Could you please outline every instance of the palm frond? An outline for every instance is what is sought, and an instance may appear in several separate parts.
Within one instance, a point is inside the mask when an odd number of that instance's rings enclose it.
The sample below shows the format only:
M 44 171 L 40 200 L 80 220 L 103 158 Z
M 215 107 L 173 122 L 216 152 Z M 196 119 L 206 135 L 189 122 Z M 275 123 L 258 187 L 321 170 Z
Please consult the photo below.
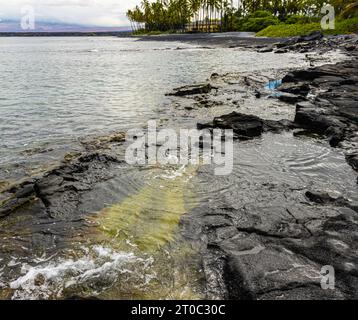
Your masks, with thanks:
M 358 1 L 348 4 L 342 12 L 341 15 L 343 17 L 347 17 L 356 10 L 358 9 Z

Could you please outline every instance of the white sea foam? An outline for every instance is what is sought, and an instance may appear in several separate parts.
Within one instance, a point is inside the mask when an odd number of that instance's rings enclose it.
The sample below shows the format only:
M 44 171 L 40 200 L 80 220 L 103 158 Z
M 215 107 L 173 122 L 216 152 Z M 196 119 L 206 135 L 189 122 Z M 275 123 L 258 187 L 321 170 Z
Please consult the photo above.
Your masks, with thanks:
M 21 271 L 24 275 L 9 283 L 10 288 L 15 290 L 12 299 L 43 299 L 60 298 L 64 290 L 76 286 L 89 288 L 92 295 L 94 295 L 109 287 L 121 277 L 125 277 L 137 271 L 133 271 L 137 265 L 141 265 L 144 270 L 153 263 L 151 259 L 144 259 L 137 257 L 132 253 L 114 251 L 113 249 L 101 246 L 93 246 L 81 257 L 77 259 L 58 259 L 32 266 L 24 264 Z M 149 275 L 147 279 L 153 279 Z

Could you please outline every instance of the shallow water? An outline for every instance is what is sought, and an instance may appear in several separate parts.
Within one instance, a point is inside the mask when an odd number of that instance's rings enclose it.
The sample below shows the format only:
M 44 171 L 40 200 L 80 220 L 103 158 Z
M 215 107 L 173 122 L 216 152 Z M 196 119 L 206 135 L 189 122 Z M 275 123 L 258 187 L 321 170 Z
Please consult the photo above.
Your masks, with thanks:
M 291 190 L 323 190 L 334 193 L 338 193 L 353 201 L 358 201 L 357 189 L 354 170 L 346 162 L 343 152 L 332 148 L 325 142 L 308 138 L 294 137 L 291 131 L 283 134 L 265 134 L 262 138 L 247 142 L 242 142 L 234 148 L 234 169 L 232 175 L 220 177 L 215 177 L 215 183 L 213 183 L 213 175 L 212 168 L 206 167 L 200 167 L 200 176 L 204 179 L 201 183 L 202 197 L 211 202 L 220 201 L 224 199 L 236 207 L 241 207 L 250 203 L 257 205 L 255 206 L 265 205 L 269 206 L 270 200 L 270 189 L 279 192 L 285 191 L 289 194 Z M 285 202 L 280 199 L 280 206 L 285 206 Z
M 299 216 L 301 211 L 306 216 L 314 217 L 323 210 L 327 214 L 335 214 L 337 209 L 311 205 L 304 197 L 304 190 L 322 190 L 335 194 L 339 194 L 353 201 L 358 201 L 355 180 L 356 173 L 348 166 L 342 153 L 323 142 L 309 138 L 294 137 L 292 133 L 266 134 L 261 138 L 243 142 L 235 142 L 234 170 L 230 176 L 213 176 L 214 166 L 185 167 L 117 168 L 115 178 L 100 184 L 82 197 L 80 210 L 88 213 L 84 215 L 88 227 L 76 230 L 76 236 L 67 240 L 67 247 L 59 248 L 54 255 L 43 253 L 34 256 L 16 257 L 16 249 L 0 270 L 0 287 L 2 295 L 14 299 L 30 298 L 35 299 L 54 299 L 77 296 L 117 299 L 199 299 L 207 297 L 206 282 L 201 259 L 199 243 L 187 240 L 195 236 L 191 232 L 193 225 L 182 233 L 180 220 L 193 210 L 205 213 L 208 208 L 227 208 L 244 209 L 249 215 L 256 215 L 263 221 L 273 213 L 288 209 Z M 25 237 L 29 231 L 20 229 L 15 237 Z M 7 230 L 17 230 L 9 223 Z M 6 277 L 1 277 L 1 271 L 6 271 Z M 3 236 L 11 237 L 11 233 Z
M 304 57 L 293 54 L 281 55 L 267 54 L 229 49 L 206 49 L 187 44 L 171 42 L 138 42 L 133 39 L 109 38 L 0 38 L 0 130 L 1 134 L 0 149 L 0 180 L 12 177 L 18 178 L 26 174 L 30 175 L 41 169 L 44 163 L 54 162 L 67 151 L 78 148 L 77 139 L 88 135 L 98 135 L 140 126 L 158 111 L 165 107 L 165 94 L 178 86 L 205 81 L 211 73 L 240 72 L 253 72 L 259 70 L 275 70 L 285 67 L 296 67 L 307 64 Z

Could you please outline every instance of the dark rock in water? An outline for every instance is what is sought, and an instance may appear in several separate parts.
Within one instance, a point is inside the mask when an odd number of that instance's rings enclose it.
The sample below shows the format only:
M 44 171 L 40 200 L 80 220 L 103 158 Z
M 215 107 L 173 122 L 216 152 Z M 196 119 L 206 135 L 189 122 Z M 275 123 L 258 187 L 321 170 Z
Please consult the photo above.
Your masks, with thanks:
M 278 98 L 279 100 L 285 102 L 292 104 L 294 104 L 301 101 L 305 100 L 305 98 L 301 96 L 290 93 L 283 93 L 278 96 Z
M 284 83 L 278 87 L 278 89 L 279 91 L 293 94 L 298 95 L 307 96 L 310 90 L 310 86 L 306 83 Z
M 304 52 L 308 52 L 308 49 L 313 47 L 314 43 L 320 40 L 324 37 L 322 33 L 319 31 L 313 31 L 312 33 L 306 36 L 301 36 L 293 37 L 281 42 L 276 44 L 276 47 L 279 49 L 274 52 L 277 53 L 285 53 L 289 51 L 290 50 L 294 50 Z
M 198 122 L 197 127 L 199 130 L 216 128 L 221 129 L 232 129 L 234 133 L 236 138 L 240 138 L 245 139 L 259 136 L 264 132 L 273 132 L 277 133 L 281 132 L 285 130 L 290 130 L 298 127 L 296 124 L 288 120 L 282 120 L 278 121 L 270 120 L 264 120 L 256 116 L 252 115 L 242 114 L 243 113 L 232 112 L 232 113 L 218 117 L 214 118 L 213 122 L 201 124 Z
M 343 127 L 336 127 L 332 126 L 328 128 L 327 129 L 324 133 L 329 139 L 329 142 L 332 147 L 336 147 L 340 144 L 339 143 L 343 141 L 345 136 Z
M 96 137 L 87 137 L 83 139 L 80 140 L 81 144 L 85 147 L 86 151 L 92 152 L 95 151 L 102 149 L 109 149 L 111 145 L 112 144 L 117 143 L 121 143 L 125 141 L 125 133 L 123 132 L 116 132 L 118 133 L 113 133 L 109 135 Z M 70 156 L 69 159 L 71 160 Z
M 198 129 L 211 128 L 232 129 L 235 134 L 240 136 L 247 137 L 253 137 L 260 136 L 263 131 L 263 121 L 258 117 L 252 115 L 248 115 L 235 112 L 218 117 L 214 118 L 213 122 L 208 124 L 198 124 Z
M 350 45 L 346 45 L 345 48 L 347 51 L 353 51 L 357 49 L 357 46 L 349 44 Z
M 35 191 L 34 188 L 34 184 L 31 183 L 23 185 L 20 189 L 16 194 L 16 198 L 26 198 L 34 195 Z
M 337 111 L 340 115 L 349 119 L 354 122 L 358 123 L 358 100 L 353 101 L 351 100 L 346 99 L 341 102 L 330 100 L 334 103 L 333 104 L 340 108 Z
M 4 201 L 3 200 L 0 204 L 0 219 L 9 215 L 15 210 L 29 202 L 31 200 L 33 200 L 33 197 L 24 197 L 20 198 L 12 197 L 14 198 L 9 198 Z
M 296 44 L 300 41 L 300 37 L 293 37 L 291 38 L 290 38 L 281 42 L 276 44 L 277 49 L 278 48 L 281 48 L 295 45 Z
M 167 94 L 167 96 L 185 96 L 202 94 L 206 94 L 210 92 L 214 89 L 217 89 L 210 84 L 202 84 L 200 85 L 186 86 L 174 89 L 174 92 Z
M 218 73 L 215 73 L 211 74 L 210 78 L 212 79 L 215 78 L 219 77 L 219 74 Z
M 283 54 L 288 52 L 288 50 L 283 48 L 282 48 L 275 50 L 275 53 L 278 54 Z
M 28 149 L 23 151 L 22 154 L 27 155 L 25 156 L 30 156 L 38 154 L 42 154 L 50 152 L 54 150 L 53 148 L 35 148 L 31 149 Z
M 319 77 L 313 80 L 312 85 L 317 86 L 319 86 L 323 84 L 331 83 L 332 86 L 339 85 L 345 81 L 344 78 L 336 76 L 321 76 L 323 77 Z
M 292 82 L 312 81 L 313 80 L 319 77 L 326 76 L 335 76 L 335 73 L 322 70 L 322 71 L 316 68 L 311 68 L 313 69 L 303 70 L 297 70 L 293 71 L 285 76 L 282 80 L 283 83 Z
M 295 123 L 301 127 L 310 131 L 310 132 L 324 135 L 328 140 L 332 147 L 339 147 L 346 144 L 347 160 L 354 170 L 358 170 L 356 163 L 351 156 L 351 154 L 357 154 L 357 150 L 351 148 L 356 144 L 349 141 L 355 138 L 358 128 L 358 58 L 352 58 L 351 60 L 339 63 L 335 65 L 326 65 L 306 70 L 296 70 L 285 76 L 283 80 L 284 83 L 282 87 L 285 89 L 297 86 L 306 86 L 311 89 L 311 93 L 316 96 L 311 102 L 305 101 L 298 102 L 296 105 Z
M 284 77 L 282 81 L 283 83 L 290 82 L 299 82 L 312 81 L 318 78 L 327 77 L 340 77 L 340 80 L 346 79 L 350 78 L 352 74 L 349 72 L 348 68 L 339 70 L 336 65 L 323 65 L 323 66 L 312 68 L 305 70 L 295 70 L 291 72 Z
M 195 106 L 198 108 L 211 108 L 216 106 L 223 105 L 223 102 L 221 101 L 212 101 L 214 100 L 203 98 L 205 99 L 199 99 L 197 103 L 195 103 Z
M 329 109 L 322 108 L 318 107 L 313 104 L 309 102 L 301 102 L 296 105 L 296 109 L 295 122 L 300 125 L 304 128 L 308 128 L 315 132 L 320 133 L 324 133 L 328 128 L 333 127 L 344 127 L 344 123 L 337 119 L 331 116 L 331 113 Z
M 321 53 L 327 52 L 333 48 L 341 48 L 351 54 L 355 54 L 358 48 L 357 44 L 356 35 L 340 36 L 332 36 L 324 37 L 320 31 L 315 31 L 310 34 L 306 36 L 302 36 L 294 37 L 284 40 L 273 46 L 279 49 L 276 53 L 282 53 L 281 49 L 284 50 L 297 52 L 302 53 L 306 53 L 311 51 L 315 51 Z
M 269 46 L 262 48 L 257 51 L 257 52 L 261 53 L 265 53 L 272 52 L 274 50 L 273 47 L 274 46 Z
M 26 182 L 18 186 L 7 191 L 9 197 L 0 203 L 0 216 L 5 216 L 10 214 L 22 206 L 37 198 L 44 204 L 47 214 L 51 217 L 70 216 L 76 212 L 77 207 L 80 195 L 82 191 L 91 190 L 95 183 L 109 179 L 109 171 L 108 169 L 111 164 L 118 163 L 118 159 L 108 154 L 100 153 L 89 153 L 81 156 L 71 162 L 58 167 L 45 174 L 44 176 L 36 179 L 34 181 Z
M 0 217 L 4 217 L 10 214 L 14 210 L 33 200 L 36 196 L 35 189 L 35 185 L 33 180 L 30 180 L 9 189 L 4 192 L 7 196 L 5 196 L 4 200 L 0 201 Z
M 299 41 L 303 41 L 304 42 L 309 41 L 313 41 L 320 40 L 325 36 L 321 33 L 323 32 L 317 31 L 313 31 L 313 32 L 306 36 L 304 36 L 300 37 Z
M 255 96 L 257 99 L 261 98 L 261 94 L 262 96 L 261 91 L 260 93 L 257 89 L 255 92 Z
M 357 154 L 349 155 L 346 156 L 348 163 L 352 166 L 354 170 L 358 171 L 358 152 Z
M 325 205 L 330 204 L 334 204 L 338 206 L 347 206 L 349 202 L 341 196 L 337 196 L 335 197 L 325 192 L 315 192 L 307 191 L 305 194 L 307 198 L 311 201 L 316 203 Z
M 290 130 L 295 129 L 298 127 L 295 123 L 289 120 L 285 119 L 277 121 L 275 120 L 264 120 L 264 131 L 267 132 L 281 133 L 282 131 L 286 131 Z

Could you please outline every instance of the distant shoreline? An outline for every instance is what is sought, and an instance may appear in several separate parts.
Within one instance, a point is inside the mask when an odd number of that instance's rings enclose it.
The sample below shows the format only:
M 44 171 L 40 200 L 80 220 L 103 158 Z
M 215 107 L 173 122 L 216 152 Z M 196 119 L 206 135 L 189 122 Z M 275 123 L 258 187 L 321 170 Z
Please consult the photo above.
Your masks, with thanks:
M 98 37 L 111 36 L 124 37 L 128 37 L 132 36 L 132 32 L 130 31 L 106 31 L 102 32 L 0 32 L 0 37 Z
M 41 38 L 46 37 L 107 37 L 134 38 L 140 41 L 145 41 L 176 42 L 192 44 L 212 48 L 218 47 L 223 48 L 241 48 L 264 47 L 282 41 L 284 38 L 277 38 L 255 37 L 255 33 L 245 32 L 210 33 L 196 33 L 174 34 L 146 35 L 133 35 L 131 31 L 108 31 L 104 32 L 0 32 L 0 37 L 37 37 Z

